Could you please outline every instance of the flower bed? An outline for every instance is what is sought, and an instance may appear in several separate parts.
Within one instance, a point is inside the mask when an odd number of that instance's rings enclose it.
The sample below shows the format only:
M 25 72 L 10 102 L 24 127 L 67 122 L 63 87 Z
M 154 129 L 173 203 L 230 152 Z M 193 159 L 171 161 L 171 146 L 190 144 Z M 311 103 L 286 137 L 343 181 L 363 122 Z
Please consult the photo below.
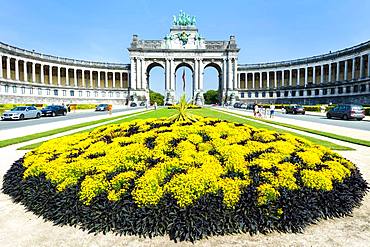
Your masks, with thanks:
M 119 234 L 132 234 L 143 236 L 167 235 L 175 241 L 194 241 L 208 236 L 229 234 L 238 232 L 265 233 L 275 230 L 283 232 L 301 232 L 306 225 L 317 222 L 321 218 L 343 217 L 350 214 L 353 208 L 359 206 L 368 187 L 355 165 L 330 150 L 290 135 L 252 128 L 246 125 L 205 118 L 195 122 L 174 122 L 168 119 L 158 119 L 142 120 L 97 128 L 89 133 L 83 133 L 48 141 L 15 162 L 4 178 L 3 191 L 35 213 L 56 224 L 78 226 L 90 232 L 104 232 L 113 231 Z

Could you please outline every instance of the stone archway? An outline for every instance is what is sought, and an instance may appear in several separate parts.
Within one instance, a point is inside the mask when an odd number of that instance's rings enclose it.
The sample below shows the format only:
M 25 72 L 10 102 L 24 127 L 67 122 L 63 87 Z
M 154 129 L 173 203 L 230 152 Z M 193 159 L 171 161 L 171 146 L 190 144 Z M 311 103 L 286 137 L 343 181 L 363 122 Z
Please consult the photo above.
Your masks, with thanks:
M 220 62 L 216 61 L 211 61 L 204 66 L 204 70 L 207 68 L 211 68 L 209 67 L 216 69 L 216 70 L 218 74 L 218 83 L 217 87 L 219 98 L 219 102 L 222 103 L 223 103 L 225 99 L 224 99 L 226 91 L 226 85 L 223 80 L 223 75 L 222 64 L 221 60 Z M 203 91 L 205 91 L 204 89 L 203 87 Z
M 163 62 L 159 61 L 155 61 L 146 65 L 145 71 L 146 79 L 146 87 L 148 92 L 150 92 L 150 90 L 155 91 L 162 94 L 165 94 L 166 90 L 166 87 L 165 80 L 161 81 L 159 81 L 159 83 L 163 83 L 165 85 L 162 85 L 164 89 L 164 91 L 161 91 L 157 88 L 161 87 L 158 85 L 154 86 L 153 82 L 151 82 L 151 72 L 153 69 L 160 68 L 163 70 L 163 75 L 165 75 L 165 65 Z M 150 96 L 150 94 L 148 98 L 149 100 Z M 156 90 L 153 89 L 156 88 Z

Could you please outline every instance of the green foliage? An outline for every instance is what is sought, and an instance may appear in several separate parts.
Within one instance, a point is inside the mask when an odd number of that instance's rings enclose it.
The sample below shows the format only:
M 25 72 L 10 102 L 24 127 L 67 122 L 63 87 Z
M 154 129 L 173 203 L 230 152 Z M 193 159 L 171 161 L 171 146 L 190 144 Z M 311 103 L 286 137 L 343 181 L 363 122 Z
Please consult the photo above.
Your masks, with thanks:
M 157 105 L 164 105 L 164 96 L 157 92 L 150 90 L 149 94 L 150 100 L 150 104 L 153 105 L 156 101 Z
M 190 121 L 192 122 L 197 121 L 197 118 L 193 115 L 188 112 L 188 109 L 191 105 L 191 103 L 186 101 L 186 97 L 185 94 L 183 94 L 180 99 L 180 100 L 178 104 L 174 106 L 175 107 L 173 108 L 178 110 L 178 113 L 171 117 L 170 119 L 176 122 L 179 121 Z
M 205 104 L 215 104 L 219 103 L 219 92 L 216 90 L 208 90 L 204 95 Z

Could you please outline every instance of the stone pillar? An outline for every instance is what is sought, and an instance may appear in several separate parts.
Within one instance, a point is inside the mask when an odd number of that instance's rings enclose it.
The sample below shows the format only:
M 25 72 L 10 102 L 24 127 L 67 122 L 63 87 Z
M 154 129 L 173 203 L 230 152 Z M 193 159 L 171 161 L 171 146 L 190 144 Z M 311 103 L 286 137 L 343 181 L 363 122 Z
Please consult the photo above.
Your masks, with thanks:
M 368 60 L 367 73 L 367 77 L 369 77 L 370 79 L 370 53 L 368 53 Z
M 137 88 L 141 89 L 142 87 L 141 72 L 141 58 L 137 58 L 136 61 L 137 74 L 136 75 L 137 84 Z
M 108 88 L 108 71 L 104 71 L 105 79 L 105 88 Z
M 344 80 L 348 80 L 348 60 L 345 60 L 344 75 Z
M 234 64 L 233 68 L 234 70 L 234 74 L 233 78 L 234 78 L 233 90 L 237 89 L 238 87 L 238 83 L 237 68 L 237 60 L 238 59 L 234 58 Z M 203 88 L 202 89 L 203 91 Z
M 11 73 L 10 66 L 10 58 L 8 55 L 6 60 L 7 66 L 7 79 L 11 79 L 11 74 L 10 71 Z
M 198 89 L 199 71 L 199 60 L 196 58 L 194 62 L 194 74 L 193 78 L 194 82 L 194 86 L 193 91 L 197 91 L 199 88 Z M 194 98 L 194 95 L 193 96 Z
M 320 83 L 323 84 L 324 80 L 324 65 L 321 65 L 321 72 Z
M 304 86 L 306 87 L 308 83 L 308 66 L 306 66 L 305 69 L 305 77 Z
M 292 74 L 292 69 L 290 69 L 289 72 L 289 86 L 292 86 L 293 77 Z
M 225 57 L 223 60 L 223 90 L 226 91 L 227 89 L 227 61 Z
M 101 77 L 100 79 L 101 73 L 100 75 L 101 71 L 98 70 L 97 73 L 98 73 L 97 80 L 98 80 L 97 87 L 100 88 L 101 88 Z
M 176 84 L 175 77 L 175 67 L 174 60 L 172 57 L 170 64 L 171 69 L 170 82 L 170 90 L 174 90 L 175 92 L 175 82 Z
M 82 87 L 85 87 L 86 83 L 85 85 L 85 72 L 82 68 L 81 70 L 82 78 Z
M 295 84 L 300 85 L 300 68 L 298 68 L 297 71 L 297 83 Z
M 115 88 L 116 88 L 115 75 L 115 71 L 113 71 L 113 74 L 112 81 L 113 79 L 112 83 L 112 87 Z
M 256 88 L 255 85 L 255 74 L 256 73 L 252 72 L 252 88 L 255 89 Z
M 277 88 L 277 71 L 274 71 L 274 88 Z
M 93 88 L 93 72 L 94 71 L 90 70 L 90 78 L 89 79 L 90 83 L 90 87 Z
M 67 66 L 66 71 L 66 85 L 69 86 L 70 86 L 69 75 L 69 69 Z
M 328 76 L 328 82 L 331 82 L 332 80 L 331 76 L 332 74 L 332 68 L 331 63 L 327 64 L 329 65 Z
M 356 79 L 355 78 L 355 64 L 356 60 L 354 57 L 352 60 L 352 80 Z
M 142 83 L 141 85 L 143 86 L 140 86 L 144 89 L 147 89 L 147 80 L 145 68 L 145 61 L 143 57 L 140 61 L 141 65 L 141 79 Z
M 228 83 L 227 87 L 228 89 L 232 89 L 232 67 L 231 58 L 228 58 L 228 67 L 227 65 L 228 69 Z
M 360 60 L 360 78 L 361 80 L 364 76 L 363 66 L 364 60 L 363 55 L 361 55 Z
M 52 77 L 53 79 L 52 74 L 52 67 L 53 66 L 49 65 L 49 84 L 52 85 L 53 83 Z
M 170 77 L 171 73 L 170 66 L 170 62 L 167 58 L 165 61 L 165 89 L 166 91 L 170 89 Z
M 3 78 L 3 65 L 2 60 L 2 56 L 0 53 L 0 78 Z
M 35 64 L 36 63 L 32 62 L 32 82 L 35 83 L 36 81 L 36 77 Z
M 61 84 L 61 68 L 59 65 L 57 68 L 57 83 L 59 87 Z
M 268 71 L 266 72 L 267 78 L 267 86 L 266 84 L 268 90 L 270 87 L 270 79 L 269 75 L 270 71 Z
M 44 84 L 45 84 L 44 75 L 44 65 L 42 64 L 40 64 L 40 73 L 41 83 Z
M 19 63 L 18 59 L 15 59 L 15 80 L 19 81 L 19 66 L 18 61 Z
M 131 60 L 131 69 L 130 74 L 131 72 L 130 79 L 130 88 L 134 90 L 136 90 L 136 72 L 135 59 L 133 58 L 129 59 Z
M 336 81 L 340 81 L 340 61 L 337 62 L 336 71 Z
M 199 63 L 199 90 L 203 92 L 204 90 L 203 74 L 204 72 L 203 62 L 200 58 Z
M 123 72 L 119 72 L 120 76 L 120 88 L 123 88 Z
M 313 74 L 313 78 L 312 81 L 313 79 L 313 84 L 316 84 L 316 66 L 313 66 L 313 72 L 312 76 Z
M 23 63 L 24 69 L 23 67 L 24 71 L 24 81 L 26 81 L 27 83 L 28 79 L 28 72 L 27 65 L 27 61 L 24 61 L 24 65 Z M 2 71 L 2 65 L 1 67 L 1 73 Z
M 280 71 L 282 72 L 281 75 L 282 75 L 281 79 L 282 77 L 281 86 L 284 87 L 285 85 L 285 77 L 284 79 L 285 75 L 285 70 Z
M 259 72 L 260 77 L 258 78 L 260 79 L 259 83 L 259 87 L 261 90 L 263 85 L 262 78 L 262 72 Z
M 74 68 L 74 86 L 77 87 L 78 87 L 77 74 L 77 70 L 78 69 Z

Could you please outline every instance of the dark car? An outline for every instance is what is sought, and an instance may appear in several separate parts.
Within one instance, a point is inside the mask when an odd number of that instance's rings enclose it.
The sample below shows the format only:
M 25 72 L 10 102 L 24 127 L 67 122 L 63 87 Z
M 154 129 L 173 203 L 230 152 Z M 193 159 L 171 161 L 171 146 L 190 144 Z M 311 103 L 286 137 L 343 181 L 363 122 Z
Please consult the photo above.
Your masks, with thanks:
M 241 108 L 242 103 L 241 102 L 237 102 L 235 103 L 234 103 L 233 107 L 236 108 Z
M 42 109 L 41 112 L 43 116 L 51 116 L 53 117 L 59 115 L 64 115 L 64 117 L 67 113 L 67 109 L 63 106 L 59 105 L 49 105 Z
M 140 106 L 146 106 L 146 102 L 144 101 L 143 100 L 140 104 Z
M 305 114 L 305 110 L 303 106 L 299 105 L 290 105 L 285 108 L 285 113 L 287 114 L 291 113 L 292 114 Z
M 137 107 L 137 103 L 133 102 L 131 102 L 130 105 L 130 107 Z
M 327 118 L 339 118 L 347 120 L 350 119 L 354 119 L 361 120 L 365 117 L 365 113 L 364 109 L 361 105 L 347 104 L 342 104 L 330 109 L 327 113 Z
M 107 104 L 100 104 L 96 107 L 95 111 L 108 111 L 109 109 L 109 105 Z

